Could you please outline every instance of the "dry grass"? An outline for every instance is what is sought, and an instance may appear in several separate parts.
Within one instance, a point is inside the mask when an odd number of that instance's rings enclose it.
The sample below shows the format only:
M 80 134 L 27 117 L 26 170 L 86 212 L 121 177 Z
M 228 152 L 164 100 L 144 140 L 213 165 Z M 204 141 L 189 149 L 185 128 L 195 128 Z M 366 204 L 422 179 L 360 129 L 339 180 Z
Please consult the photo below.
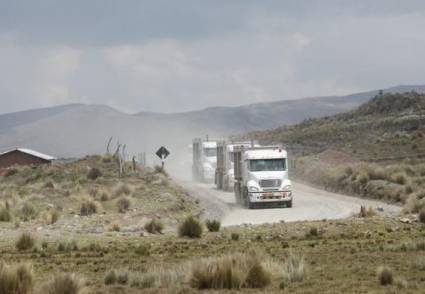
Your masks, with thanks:
M 393 273 L 391 268 L 384 266 L 380 266 L 377 270 L 377 275 L 379 283 L 379 284 L 384 286 L 393 284 Z
M 83 216 L 88 216 L 97 213 L 98 207 L 97 203 L 91 200 L 86 200 L 81 204 L 80 209 L 80 215 Z
M 183 223 L 179 226 L 178 230 L 179 234 L 180 237 L 199 238 L 202 236 L 203 231 L 203 227 L 200 221 L 192 216 L 189 216 L 189 217 L 185 219 Z
M 74 274 L 70 273 L 64 273 L 56 275 L 43 286 L 39 294 L 80 294 L 84 292 L 85 287 L 83 281 Z
M 306 276 L 306 270 L 305 266 L 304 257 L 296 254 L 291 251 L 284 264 L 283 269 L 283 276 L 286 281 L 291 282 L 303 282 Z
M 117 208 L 120 213 L 124 213 L 129 209 L 131 205 L 131 201 L 126 197 L 121 197 L 121 198 L 117 200 L 116 204 Z
M 15 246 L 19 251 L 23 251 L 32 249 L 34 246 L 36 242 L 35 238 L 29 233 L 22 233 L 18 238 L 15 244 Z
M 373 209 L 372 207 L 367 208 L 366 206 L 361 206 L 360 209 L 360 211 L 358 216 L 362 218 L 372 217 L 376 215 L 376 213 Z
M 216 220 L 207 220 L 206 222 L 206 226 L 210 232 L 218 232 L 220 229 L 221 225 L 220 221 Z
M 267 286 L 271 283 L 270 277 L 259 260 L 258 256 L 254 253 L 249 253 L 245 254 L 236 254 L 228 255 L 216 258 L 203 259 L 192 265 L 192 273 L 190 281 L 192 287 L 202 290 L 203 289 L 230 289 L 253 288 L 263 288 Z
M 163 230 L 164 226 L 159 220 L 155 220 L 155 219 L 147 223 L 144 227 L 146 231 L 152 234 L 161 234 Z
M 33 285 L 33 277 L 32 266 L 28 264 L 8 265 L 0 262 L 0 294 L 24 294 L 31 293 Z

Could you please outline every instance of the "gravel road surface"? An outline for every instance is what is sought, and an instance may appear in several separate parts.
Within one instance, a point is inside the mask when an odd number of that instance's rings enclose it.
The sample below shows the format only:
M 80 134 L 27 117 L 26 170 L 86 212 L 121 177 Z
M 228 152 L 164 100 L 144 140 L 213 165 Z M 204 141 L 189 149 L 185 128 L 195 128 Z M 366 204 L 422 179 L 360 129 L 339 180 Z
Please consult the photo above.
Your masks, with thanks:
M 204 209 L 204 218 L 214 218 L 221 219 L 223 226 L 230 226 L 248 224 L 274 223 L 283 221 L 288 222 L 308 220 L 337 219 L 348 217 L 359 212 L 361 205 L 381 210 L 386 214 L 397 215 L 400 211 L 400 206 L 390 205 L 382 202 L 354 197 L 332 193 L 311 187 L 304 184 L 293 182 L 293 190 L 294 200 L 292 208 L 265 208 L 249 210 L 236 204 L 233 192 L 226 192 L 215 189 L 214 185 L 190 182 L 188 181 L 180 181 L 180 183 L 191 195 L 199 200 L 201 205 Z

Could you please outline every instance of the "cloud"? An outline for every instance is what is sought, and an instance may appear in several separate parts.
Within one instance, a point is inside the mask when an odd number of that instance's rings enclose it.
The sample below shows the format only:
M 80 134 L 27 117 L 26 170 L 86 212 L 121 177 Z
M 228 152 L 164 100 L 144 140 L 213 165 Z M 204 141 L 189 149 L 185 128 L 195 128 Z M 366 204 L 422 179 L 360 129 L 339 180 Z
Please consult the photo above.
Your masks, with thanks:
M 254 1 L 246 0 L 225 1 L 127 1 L 126 5 L 116 1 L 74 1 L 67 3 L 45 0 L 30 3 L 17 0 L 12 3 L 0 2 L 0 74 L 2 81 L 0 88 L 0 112 L 77 102 L 107 104 L 127 112 L 150 111 L 176 112 L 220 105 L 235 105 L 319 95 L 339 95 L 402 84 L 424 83 L 425 60 L 420 58 L 425 49 L 425 40 L 422 29 L 425 25 L 425 4 L 421 1 L 412 1 L 402 6 L 396 0 L 376 1 Z

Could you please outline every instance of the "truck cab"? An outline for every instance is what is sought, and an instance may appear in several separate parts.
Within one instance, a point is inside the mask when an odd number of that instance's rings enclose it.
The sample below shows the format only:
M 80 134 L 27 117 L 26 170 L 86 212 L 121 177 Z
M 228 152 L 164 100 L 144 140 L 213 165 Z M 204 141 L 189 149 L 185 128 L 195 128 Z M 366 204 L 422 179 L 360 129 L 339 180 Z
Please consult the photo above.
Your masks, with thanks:
M 193 140 L 193 164 L 192 168 L 193 174 L 194 179 L 203 182 L 213 182 L 215 177 L 215 173 L 217 161 L 217 142 L 215 141 L 203 140 L 198 138 Z
M 249 208 L 253 208 L 260 204 L 273 204 L 284 205 L 287 207 L 292 207 L 292 200 L 293 198 L 291 186 L 291 182 L 288 175 L 288 158 L 287 153 L 281 146 L 267 146 L 263 147 L 255 147 L 245 148 L 236 147 L 234 171 L 235 177 L 235 195 L 237 202 L 243 204 Z

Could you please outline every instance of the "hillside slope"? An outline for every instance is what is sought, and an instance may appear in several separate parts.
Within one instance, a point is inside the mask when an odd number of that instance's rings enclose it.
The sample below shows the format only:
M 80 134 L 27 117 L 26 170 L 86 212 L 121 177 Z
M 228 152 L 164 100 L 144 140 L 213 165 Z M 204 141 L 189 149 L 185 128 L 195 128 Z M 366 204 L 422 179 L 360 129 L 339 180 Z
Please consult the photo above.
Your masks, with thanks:
M 376 97 L 352 111 L 329 117 L 308 120 L 293 126 L 286 126 L 266 131 L 252 132 L 248 136 L 267 143 L 274 142 L 285 143 L 294 153 L 316 154 L 329 149 L 334 149 L 342 151 L 362 160 L 371 161 L 383 158 L 414 156 L 425 154 L 425 95 L 412 92 L 401 94 L 387 94 Z
M 265 103 L 235 107 L 216 107 L 197 111 L 171 114 L 145 113 L 134 115 L 123 113 L 109 107 L 100 105 L 71 105 L 10 114 L 0 115 L 0 151 L 18 147 L 28 147 L 58 157 L 77 157 L 87 154 L 96 154 L 104 152 L 108 138 L 114 137 L 113 147 L 119 141 L 126 144 L 129 155 L 145 152 L 149 155 L 154 155 L 155 151 L 162 145 L 167 146 L 172 153 L 170 160 L 176 160 L 180 162 L 181 158 L 175 153 L 188 154 L 187 148 L 193 137 L 199 136 L 222 137 L 232 134 L 264 129 L 301 122 L 306 118 L 319 117 L 330 115 L 353 109 L 374 96 L 378 91 L 372 91 L 347 96 L 335 97 L 323 97 Z M 419 91 L 425 91 L 425 86 L 404 86 L 385 90 L 385 92 L 395 92 L 401 89 L 415 89 Z

